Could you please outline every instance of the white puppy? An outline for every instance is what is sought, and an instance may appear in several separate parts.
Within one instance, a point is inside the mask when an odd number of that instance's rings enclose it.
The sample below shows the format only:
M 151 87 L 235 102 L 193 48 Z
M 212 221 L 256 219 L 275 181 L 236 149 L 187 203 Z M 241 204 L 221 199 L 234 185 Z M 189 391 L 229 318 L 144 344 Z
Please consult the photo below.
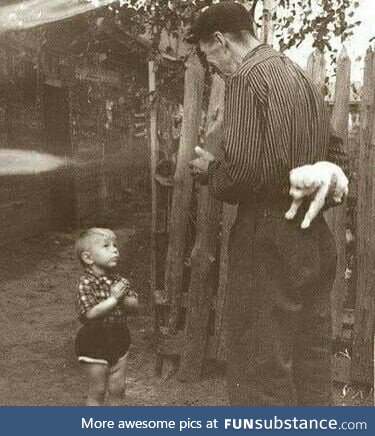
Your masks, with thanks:
M 301 228 L 305 229 L 309 227 L 311 223 L 325 204 L 327 198 L 331 198 L 338 204 L 342 202 L 346 197 L 348 193 L 348 180 L 341 168 L 334 164 L 326 161 L 322 161 L 311 165 L 307 165 L 291 170 L 289 175 L 291 187 L 289 193 L 293 200 L 290 209 L 286 212 L 285 217 L 289 220 L 293 219 L 296 215 L 299 208 L 306 197 L 312 197 L 309 208 L 304 217 Z
M 289 193 L 292 198 L 292 203 L 285 215 L 286 219 L 291 220 L 295 217 L 299 208 L 305 199 L 309 197 L 311 202 L 309 208 L 304 217 L 301 227 L 303 229 L 308 228 L 313 220 L 324 206 L 327 200 L 331 199 L 338 204 L 342 202 L 346 197 L 348 193 L 348 180 L 341 168 L 331 162 L 321 161 L 311 165 L 307 165 L 296 168 L 290 171 L 289 175 L 290 183 L 290 189 Z M 214 160 L 214 156 L 207 151 L 197 146 L 195 149 L 198 158 L 189 163 L 194 176 L 206 175 L 208 169 L 209 163 Z

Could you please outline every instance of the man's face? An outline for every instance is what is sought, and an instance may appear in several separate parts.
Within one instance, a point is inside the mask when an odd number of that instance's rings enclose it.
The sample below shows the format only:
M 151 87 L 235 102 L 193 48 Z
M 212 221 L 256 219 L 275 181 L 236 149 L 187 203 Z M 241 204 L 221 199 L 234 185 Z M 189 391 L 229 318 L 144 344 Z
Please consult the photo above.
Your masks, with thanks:
M 224 76 L 232 74 L 232 59 L 229 50 L 226 50 L 225 43 L 225 37 L 221 34 L 217 34 L 221 36 L 214 35 L 210 40 L 206 41 L 200 41 L 199 44 L 200 51 L 204 54 L 209 65 L 214 71 Z

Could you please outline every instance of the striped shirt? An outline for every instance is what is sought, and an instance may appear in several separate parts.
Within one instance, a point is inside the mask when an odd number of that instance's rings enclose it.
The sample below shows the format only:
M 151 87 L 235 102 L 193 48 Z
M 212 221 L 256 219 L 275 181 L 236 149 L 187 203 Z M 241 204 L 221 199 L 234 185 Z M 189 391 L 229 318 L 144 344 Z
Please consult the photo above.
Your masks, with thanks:
M 342 148 L 342 141 L 334 135 L 330 126 L 329 117 L 323 97 L 317 87 L 300 68 L 284 55 L 276 51 L 267 45 L 260 45 L 248 53 L 240 67 L 228 80 L 226 86 L 224 121 L 224 141 L 220 148 L 218 158 L 209 166 L 209 189 L 213 196 L 228 203 L 248 202 L 250 198 L 260 200 L 287 197 L 289 189 L 289 171 L 296 167 L 325 160 L 335 163 L 346 170 L 346 156 Z

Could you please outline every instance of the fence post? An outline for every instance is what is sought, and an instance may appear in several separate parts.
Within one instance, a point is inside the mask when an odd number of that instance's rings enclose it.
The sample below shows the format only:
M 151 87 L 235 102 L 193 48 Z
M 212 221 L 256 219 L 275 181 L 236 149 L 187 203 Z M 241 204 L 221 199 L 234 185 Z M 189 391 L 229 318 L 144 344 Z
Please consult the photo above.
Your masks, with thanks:
M 155 66 L 153 61 L 149 61 L 148 64 L 149 88 L 150 100 L 151 107 L 150 112 L 150 128 L 149 126 L 150 134 L 149 136 L 150 140 L 150 153 L 151 187 L 151 295 L 154 296 L 156 289 L 156 236 L 157 214 L 157 189 L 155 177 L 158 154 L 157 127 L 157 111 L 155 99 L 156 85 Z
M 263 12 L 261 32 L 260 39 L 262 43 L 272 45 L 273 39 L 273 29 L 274 31 L 273 15 L 275 12 L 275 7 L 274 0 L 263 0 Z
M 218 246 L 218 238 L 220 227 L 222 204 L 210 195 L 207 186 L 199 186 L 198 197 L 195 243 L 191 255 L 191 276 L 187 304 L 184 338 L 184 346 L 182 351 L 178 377 L 183 381 L 195 381 L 199 379 L 203 362 L 208 334 L 208 325 L 212 307 L 212 300 L 214 281 L 212 276 L 214 263 Z M 215 75 L 212 82 L 209 105 L 207 113 L 205 149 L 217 156 L 217 148 L 222 136 L 222 129 L 225 83 L 219 76 Z
M 168 249 L 166 263 L 165 288 L 169 309 L 168 327 L 169 333 L 176 333 L 177 327 L 178 310 L 180 301 L 183 270 L 183 260 L 186 237 L 186 231 L 188 219 L 188 213 L 191 199 L 193 182 L 189 170 L 189 162 L 195 157 L 194 149 L 198 142 L 198 138 L 201 119 L 201 112 L 204 82 L 204 69 L 195 52 L 188 57 L 186 64 L 184 92 L 183 117 L 176 169 L 174 177 L 174 186 L 169 231 Z
M 231 205 L 225 203 L 223 207 L 221 230 L 220 264 L 219 280 L 216 303 L 215 332 L 213 347 L 213 351 L 219 361 L 226 361 L 227 357 L 227 347 L 226 334 L 227 330 L 225 322 L 225 318 L 224 314 L 225 310 L 227 293 L 228 273 L 228 268 L 229 262 L 228 251 L 230 232 L 237 215 L 237 206 Z
M 346 284 L 345 280 L 346 260 L 346 201 L 343 205 L 333 208 L 326 212 L 325 216 L 336 241 L 337 251 L 338 255 L 336 277 L 333 289 L 332 298 L 333 320 L 333 335 L 335 339 L 341 337 L 342 331 L 342 321 Z M 344 148 L 347 149 L 348 135 L 349 108 L 350 90 L 350 77 L 351 61 L 344 46 L 337 61 L 337 69 L 333 109 L 331 123 L 336 132 L 340 135 L 344 142 Z
M 307 64 L 307 72 L 314 82 L 319 88 L 324 97 L 326 70 L 326 65 L 323 51 L 317 49 L 311 53 L 308 59 Z
M 374 375 L 374 338 L 375 316 L 375 294 L 374 290 L 375 276 L 375 198 L 374 179 L 375 157 L 375 53 L 370 49 L 366 52 L 361 108 L 361 120 L 360 143 L 358 175 L 357 214 L 357 285 L 353 347 L 351 366 L 351 380 L 357 382 L 372 383 Z

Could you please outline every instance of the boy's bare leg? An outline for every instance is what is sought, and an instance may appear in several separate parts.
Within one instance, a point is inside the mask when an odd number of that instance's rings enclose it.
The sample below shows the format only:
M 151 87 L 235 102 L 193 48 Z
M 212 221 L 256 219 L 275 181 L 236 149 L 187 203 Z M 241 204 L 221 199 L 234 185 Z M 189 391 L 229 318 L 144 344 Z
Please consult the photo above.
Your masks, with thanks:
M 99 363 L 91 363 L 85 362 L 81 364 L 87 379 L 88 383 L 88 389 L 86 401 L 86 406 L 100 406 L 104 404 L 105 395 L 106 391 L 107 379 L 109 370 L 108 365 Z
M 110 368 L 108 378 L 108 391 L 107 404 L 110 406 L 119 406 L 124 405 L 124 399 L 126 380 L 126 373 L 127 353 L 125 356 L 121 357 L 117 363 L 112 367 Z

